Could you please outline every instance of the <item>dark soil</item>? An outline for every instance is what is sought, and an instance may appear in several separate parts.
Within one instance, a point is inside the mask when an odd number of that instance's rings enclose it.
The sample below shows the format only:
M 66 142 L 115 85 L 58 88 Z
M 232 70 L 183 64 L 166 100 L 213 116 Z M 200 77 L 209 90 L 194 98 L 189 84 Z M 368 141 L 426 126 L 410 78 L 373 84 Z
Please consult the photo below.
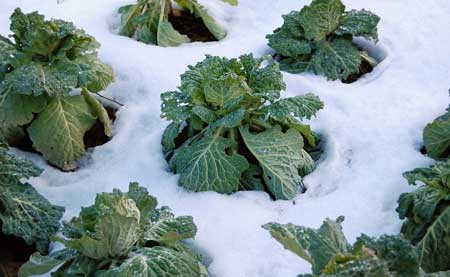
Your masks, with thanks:
M 169 21 L 178 32 L 189 37 L 191 41 L 204 42 L 217 41 L 213 34 L 209 31 L 201 19 L 202 18 L 197 18 L 192 14 L 188 11 L 184 10 L 182 11 L 177 11 L 174 13 L 169 14 Z
M 36 247 L 27 245 L 23 239 L 12 236 L 8 236 L 0 233 L 0 277 L 16 277 L 19 269 L 21 265 L 27 261 L 32 253 L 36 252 Z
M 359 67 L 359 73 L 350 75 L 347 79 L 341 81 L 344 83 L 348 84 L 352 83 L 356 81 L 363 75 L 367 73 L 369 73 L 373 71 L 373 67 L 370 64 L 370 63 L 364 60 L 363 60 Z
M 94 125 L 89 131 L 85 133 L 84 139 L 85 147 L 88 148 L 92 148 L 96 146 L 102 145 L 106 143 L 110 140 L 110 138 L 104 134 L 104 128 L 102 123 L 98 120 L 97 121 Z M 116 115 L 117 109 L 116 109 L 109 107 L 105 107 L 106 110 L 110 119 L 114 122 L 116 118 Z

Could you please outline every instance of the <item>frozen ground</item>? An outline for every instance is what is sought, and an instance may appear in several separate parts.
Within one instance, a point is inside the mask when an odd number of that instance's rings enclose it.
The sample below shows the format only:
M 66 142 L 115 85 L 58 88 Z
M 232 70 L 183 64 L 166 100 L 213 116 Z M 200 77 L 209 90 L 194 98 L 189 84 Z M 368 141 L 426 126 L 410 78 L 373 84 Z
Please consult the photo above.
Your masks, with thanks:
M 298 196 L 294 201 L 272 201 L 267 194 L 258 192 L 242 192 L 231 195 L 221 195 L 213 192 L 191 193 L 177 186 L 177 177 L 169 172 L 161 152 L 160 137 L 167 123 L 160 118 L 159 93 L 174 89 L 179 83 L 179 74 L 207 54 L 233 57 L 249 52 L 259 55 L 270 53 L 264 36 L 282 23 L 281 15 L 300 8 L 310 1 L 286 0 L 240 0 L 239 7 L 233 8 L 214 0 L 202 0 L 228 29 L 228 38 L 218 43 L 196 43 L 174 48 L 162 48 L 143 44 L 115 34 L 118 22 L 117 8 L 134 0 L 67 0 L 58 6 L 55 0 L 0 0 L 0 34 L 8 34 L 10 12 L 17 6 L 28 12 L 37 10 L 47 16 L 69 20 L 96 37 L 102 45 L 100 57 L 115 68 L 117 80 L 106 93 L 125 104 L 115 124 L 113 140 L 89 153 L 76 173 L 63 173 L 50 167 L 37 155 L 25 154 L 46 170 L 40 178 L 32 180 L 36 188 L 53 202 L 66 207 L 65 220 L 78 213 L 81 206 L 91 205 L 97 192 L 110 191 L 116 187 L 127 190 L 128 181 L 140 181 L 162 204 L 171 206 L 178 215 L 193 215 L 199 228 L 197 239 L 191 243 L 207 257 L 209 273 L 214 276 L 293 276 L 310 270 L 309 264 L 285 250 L 260 227 L 264 223 L 272 221 L 318 227 L 325 217 L 347 216 L 343 226 L 347 236 L 353 240 L 362 232 L 372 235 L 398 232 L 401 225 L 395 211 L 396 201 L 400 193 L 411 189 L 401 177 L 403 171 L 432 163 L 417 150 L 421 147 L 421 133 L 425 124 L 443 112 L 449 102 L 447 91 L 450 85 L 450 2 L 446 0 L 345 0 L 347 8 L 368 9 L 382 17 L 379 27 L 380 41 L 374 53 L 384 59 L 374 71 L 355 83 L 349 85 L 327 81 L 321 77 L 305 74 L 298 75 L 284 74 L 287 87 L 284 97 L 311 92 L 318 94 L 325 103 L 325 107 L 311 123 L 314 129 L 324 134 L 327 140 L 326 151 L 316 171 L 306 178 L 308 192 Z

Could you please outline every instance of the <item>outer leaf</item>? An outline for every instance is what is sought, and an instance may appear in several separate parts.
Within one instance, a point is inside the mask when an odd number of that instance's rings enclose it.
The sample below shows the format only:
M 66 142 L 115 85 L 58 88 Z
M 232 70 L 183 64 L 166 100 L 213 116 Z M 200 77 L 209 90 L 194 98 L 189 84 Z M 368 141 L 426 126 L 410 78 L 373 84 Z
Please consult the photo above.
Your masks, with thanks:
M 238 0 L 220 0 L 227 3 L 228 3 L 233 6 L 237 6 L 238 4 Z
M 78 77 L 80 69 L 76 64 L 67 62 L 57 64 L 49 66 L 43 66 L 42 64 L 34 62 L 35 63 L 29 63 L 13 70 L 13 71 L 5 76 L 4 82 L 0 87 L 0 94 L 6 94 L 6 93 L 38 96 L 44 94 L 51 96 L 61 96 L 68 93 L 73 88 L 77 87 L 78 83 Z
M 131 276 L 135 277 L 160 276 L 178 276 L 195 277 L 204 276 L 205 270 L 203 266 L 195 259 L 185 254 L 163 247 L 154 247 L 152 248 L 141 248 L 131 254 L 129 259 L 127 259 L 121 266 L 109 270 L 98 275 L 102 277 L 116 277 Z
M 37 97 L 7 93 L 5 94 L 0 94 L 0 128 L 5 129 L 9 127 L 16 127 L 25 125 L 29 123 L 33 120 L 35 114 L 39 113 L 46 107 L 47 103 L 47 98 L 44 96 L 39 96 Z
M 226 37 L 226 32 L 216 21 L 213 17 L 209 15 L 204 7 L 199 4 L 196 0 L 192 0 L 191 2 L 193 7 L 194 13 L 196 17 L 201 17 L 201 18 L 205 25 L 208 29 L 214 36 L 217 40 L 221 40 Z M 229 1 L 233 1 L 237 6 L 237 2 L 234 0 L 224 0 L 231 4 L 233 3 Z
M 62 250 L 54 252 L 47 256 L 42 256 L 38 253 L 34 253 L 27 262 L 20 267 L 19 273 L 19 277 L 24 277 L 36 275 L 42 275 L 50 271 L 56 267 L 62 264 L 76 256 L 78 254 L 74 251 L 66 248 Z
M 423 138 L 427 154 L 431 157 L 435 159 L 444 159 L 449 157 L 450 153 L 450 112 L 442 116 L 426 126 L 423 133 Z
M 255 190 L 264 191 L 265 187 L 262 181 L 262 172 L 261 168 L 251 163 L 249 169 L 244 172 L 241 179 L 241 183 L 242 189 L 247 190 Z
M 94 116 L 98 118 L 103 125 L 104 127 L 104 132 L 106 136 L 111 137 L 112 137 L 112 122 L 109 117 L 107 112 L 103 105 L 88 92 L 84 90 L 83 89 L 82 94 L 85 100 L 90 107 Z
M 162 102 L 161 107 L 162 112 L 161 117 L 176 122 L 182 122 L 188 118 L 190 113 L 190 109 L 187 105 L 188 97 L 185 93 L 176 91 L 171 91 L 173 92 L 168 92 L 162 93 L 160 97 Z
M 439 271 L 450 270 L 450 207 L 447 207 L 434 221 L 432 225 L 428 229 L 426 234 L 418 245 L 420 256 L 420 262 L 423 269 L 428 272 L 435 272 Z
M 96 53 L 94 54 L 86 55 L 77 59 L 76 61 L 81 69 L 78 76 L 78 87 L 87 88 L 91 92 L 97 93 L 101 91 L 106 89 L 114 80 L 114 72 L 111 66 L 103 63 L 99 60 Z
M 219 136 L 217 130 L 217 135 L 206 137 L 193 143 L 188 147 L 180 148 L 175 160 L 176 172 L 180 174 L 179 182 L 181 186 L 194 191 L 215 191 L 221 193 L 230 193 L 238 190 L 241 175 L 248 167 L 248 162 L 244 157 L 238 154 L 227 154 L 227 149 L 233 149 L 235 146 L 232 141 Z
M 303 56 L 288 58 L 284 59 L 280 61 L 280 69 L 287 72 L 295 74 L 297 73 L 308 72 L 315 72 L 314 67 L 313 60 L 311 55 L 301 55 Z
M 28 129 L 29 134 L 35 148 L 42 153 L 48 161 L 64 170 L 72 170 L 76 168 L 78 160 L 85 152 L 85 146 L 83 141 L 83 137 L 86 131 L 90 129 L 95 122 L 95 118 L 91 113 L 88 105 L 82 96 L 71 96 L 69 97 L 57 97 L 53 98 L 43 112 L 36 118 Z
M 118 11 L 121 15 L 121 24 L 119 32 L 119 34 L 125 36 L 132 37 L 136 31 L 136 25 L 133 21 L 133 19 L 141 14 L 143 8 L 143 4 L 137 3 L 139 4 L 132 5 L 128 5 L 121 7 Z
M 282 99 L 272 105 L 268 106 L 269 116 L 278 121 L 287 124 L 292 122 L 296 122 L 296 119 L 300 120 L 305 118 L 310 119 L 321 109 L 323 109 L 324 105 L 322 101 L 315 95 L 311 93 L 307 93 L 309 94 Z
M 180 124 L 176 123 L 172 123 L 168 125 L 164 131 L 162 138 L 162 144 L 164 153 L 167 153 L 171 151 L 176 147 L 175 143 L 175 139 L 178 137 L 180 128 Z
M 264 225 L 263 228 L 269 230 L 272 236 L 286 248 L 312 264 L 313 274 L 320 274 L 331 258 L 338 254 L 343 254 L 348 253 L 350 247 L 342 231 L 342 228 L 340 224 L 343 220 L 343 216 L 334 221 L 327 219 L 320 228 L 316 230 L 311 228 L 307 228 L 290 224 L 283 225 L 276 223 L 269 223 Z
M 258 134 L 251 134 L 248 130 L 241 127 L 239 129 L 246 146 L 259 162 L 259 166 L 263 169 L 263 173 L 264 180 L 271 194 L 277 199 L 282 199 L 287 200 L 295 198 L 301 189 L 305 189 L 301 177 L 298 170 L 303 167 L 305 163 L 301 151 L 303 147 L 303 141 L 301 136 L 297 131 L 290 129 L 284 134 L 279 125 Z
M 321 41 L 325 40 L 326 36 L 334 32 L 336 28 L 340 25 L 342 19 L 342 15 L 345 11 L 345 7 L 340 0 L 314 0 L 310 6 L 306 6 L 301 10 L 300 15 L 300 20 L 303 27 L 305 33 L 305 37 L 309 40 Z
M 274 49 L 278 53 L 284 56 L 295 56 L 307 54 L 311 53 L 311 46 L 309 41 L 305 39 L 300 39 L 294 36 L 289 32 L 281 29 L 273 34 L 266 37 L 269 39 L 269 46 Z
M 324 42 L 320 44 L 312 60 L 316 72 L 323 75 L 332 80 L 341 79 L 345 79 L 350 75 L 359 72 L 359 66 L 361 63 L 361 58 L 358 50 L 351 41 L 342 38 L 338 38 L 328 42 Z
M 341 25 L 336 29 L 335 33 L 338 35 L 344 35 L 349 34 L 355 36 L 362 36 L 368 39 L 378 40 L 377 28 L 380 18 L 376 15 L 369 11 L 363 10 L 359 11 L 353 10 L 345 13 L 343 21 Z
M 42 171 L 29 161 L 21 158 L 9 155 L 3 146 L 0 150 L 0 205 L 2 208 L 0 211 L 0 220 L 2 223 L 2 233 L 23 238 L 26 243 L 30 245 L 35 243 L 38 250 L 43 253 L 46 253 L 50 238 L 59 229 L 59 221 L 64 211 L 64 207 L 54 206 L 35 190 L 30 184 L 20 182 L 23 178 L 27 179 L 31 177 L 38 177 Z
M 178 46 L 185 43 L 189 43 L 190 39 L 185 35 L 180 34 L 177 30 L 175 30 L 171 23 L 166 19 L 161 21 L 160 22 L 158 26 L 157 40 L 159 46 L 167 47 L 174 46 Z
M 163 207 L 162 209 L 156 210 L 153 213 L 151 222 L 145 229 L 144 236 L 143 240 L 146 242 L 150 241 L 167 244 L 174 243 L 186 239 L 195 237 L 196 231 L 197 233 L 197 228 L 193 221 L 193 218 L 190 216 L 183 216 L 175 218 L 168 207 Z

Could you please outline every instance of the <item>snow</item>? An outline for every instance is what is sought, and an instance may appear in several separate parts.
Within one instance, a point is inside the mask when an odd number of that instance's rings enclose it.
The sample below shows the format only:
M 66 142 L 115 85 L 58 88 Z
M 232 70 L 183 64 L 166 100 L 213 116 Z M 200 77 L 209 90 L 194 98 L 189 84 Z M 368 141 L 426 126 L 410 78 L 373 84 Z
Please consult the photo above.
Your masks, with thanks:
M 352 241 L 362 232 L 372 235 L 387 233 L 398 233 L 401 223 L 395 211 L 397 198 L 403 192 L 412 190 L 402 178 L 402 172 L 417 167 L 430 165 L 432 161 L 420 154 L 422 128 L 445 110 L 449 102 L 447 91 L 450 85 L 450 2 L 446 0 L 429 1 L 425 3 L 421 0 L 345 0 L 348 9 L 368 9 L 382 17 L 379 27 L 380 42 L 370 48 L 370 53 L 382 62 L 370 74 L 350 85 L 308 74 L 295 75 L 283 73 L 287 87 L 284 97 L 314 92 L 325 102 L 325 107 L 312 122 L 313 129 L 323 134 L 326 139 L 325 152 L 316 170 L 304 180 L 309 190 L 292 201 L 272 201 L 267 194 L 259 192 L 241 192 L 230 195 L 221 195 L 213 192 L 191 193 L 177 186 L 177 176 L 170 173 L 161 152 L 160 139 L 167 122 L 160 118 L 159 93 L 176 89 L 180 74 L 207 54 L 234 57 L 250 52 L 258 56 L 270 53 L 265 36 L 282 23 L 281 15 L 299 9 L 310 1 L 268 0 L 240 0 L 239 6 L 235 8 L 214 0 L 201 0 L 228 30 L 227 39 L 217 43 L 194 43 L 175 48 L 164 48 L 144 44 L 115 34 L 119 21 L 117 8 L 134 0 L 68 0 L 58 5 L 56 0 L 0 0 L 0 34 L 8 34 L 9 16 L 16 6 L 27 12 L 37 10 L 47 16 L 72 21 L 92 35 L 102 44 L 100 57 L 115 68 L 116 82 L 108 88 L 106 95 L 126 104 L 118 114 L 112 141 L 89 152 L 80 169 L 73 173 L 63 173 L 49 166 L 37 155 L 19 152 L 33 160 L 46 171 L 41 177 L 32 180 L 33 185 L 52 202 L 66 207 L 65 219 L 69 219 L 78 213 L 81 206 L 92 205 L 96 193 L 117 188 L 126 190 L 130 181 L 138 181 L 157 197 L 161 204 L 171 206 L 177 215 L 193 215 L 198 228 L 197 239 L 189 244 L 206 256 L 209 272 L 214 276 L 290 276 L 310 272 L 310 265 L 283 248 L 260 226 L 271 221 L 318 227 L 325 217 L 334 218 L 343 215 L 347 218 L 343 224 L 345 234 Z

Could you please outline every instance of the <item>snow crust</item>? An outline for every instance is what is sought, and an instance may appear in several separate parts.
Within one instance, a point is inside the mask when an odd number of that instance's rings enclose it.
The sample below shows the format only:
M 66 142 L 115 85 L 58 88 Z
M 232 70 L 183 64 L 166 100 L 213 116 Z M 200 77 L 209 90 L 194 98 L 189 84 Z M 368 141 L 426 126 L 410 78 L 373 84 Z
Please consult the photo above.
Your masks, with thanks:
M 382 17 L 379 27 L 380 42 L 370 49 L 372 55 L 383 60 L 375 70 L 357 82 L 349 85 L 308 74 L 283 74 L 287 85 L 284 97 L 314 92 L 325 102 L 325 107 L 311 123 L 314 129 L 326 137 L 326 150 L 316 170 L 304 180 L 309 190 L 292 201 L 272 201 L 267 194 L 260 192 L 241 192 L 230 195 L 221 195 L 213 192 L 191 193 L 177 186 L 177 176 L 170 173 L 161 151 L 160 139 L 167 122 L 160 118 L 160 93 L 176 89 L 180 74 L 208 54 L 232 57 L 251 52 L 258 56 L 272 53 L 264 36 L 283 23 L 280 15 L 299 9 L 310 1 L 270 0 L 239 0 L 239 6 L 235 8 L 214 0 L 200 1 L 218 18 L 228 31 L 228 36 L 221 42 L 188 44 L 175 48 L 165 48 L 144 44 L 116 34 L 119 19 L 116 9 L 134 0 L 65 0 L 61 5 L 55 0 L 0 0 L 0 34 L 9 35 L 9 16 L 15 7 L 20 7 L 26 12 L 37 10 L 47 16 L 72 21 L 92 35 L 102 44 L 100 55 L 103 61 L 113 65 L 117 81 L 107 89 L 106 95 L 126 104 L 118 114 L 112 141 L 89 152 L 78 171 L 71 173 L 63 173 L 47 165 L 40 156 L 14 150 L 19 154 L 29 157 L 46 171 L 41 177 L 32 180 L 32 184 L 53 203 L 66 207 L 65 220 L 69 219 L 78 213 L 81 206 L 92 205 L 96 193 L 119 188 L 127 191 L 129 181 L 138 181 L 157 197 L 160 203 L 172 207 L 177 215 L 193 215 L 199 230 L 196 239 L 190 244 L 205 255 L 211 276 L 290 276 L 310 272 L 310 266 L 276 242 L 260 225 L 272 221 L 318 227 L 324 218 L 345 215 L 344 232 L 352 242 L 362 232 L 375 236 L 384 233 L 398 233 L 401 223 L 395 211 L 397 199 L 400 193 L 412 190 L 400 174 L 407 170 L 433 163 L 420 153 L 422 128 L 443 111 L 449 103 L 448 92 L 450 85 L 450 2 L 446 0 L 423 1 L 419 0 L 345 0 L 347 9 L 368 9 Z

